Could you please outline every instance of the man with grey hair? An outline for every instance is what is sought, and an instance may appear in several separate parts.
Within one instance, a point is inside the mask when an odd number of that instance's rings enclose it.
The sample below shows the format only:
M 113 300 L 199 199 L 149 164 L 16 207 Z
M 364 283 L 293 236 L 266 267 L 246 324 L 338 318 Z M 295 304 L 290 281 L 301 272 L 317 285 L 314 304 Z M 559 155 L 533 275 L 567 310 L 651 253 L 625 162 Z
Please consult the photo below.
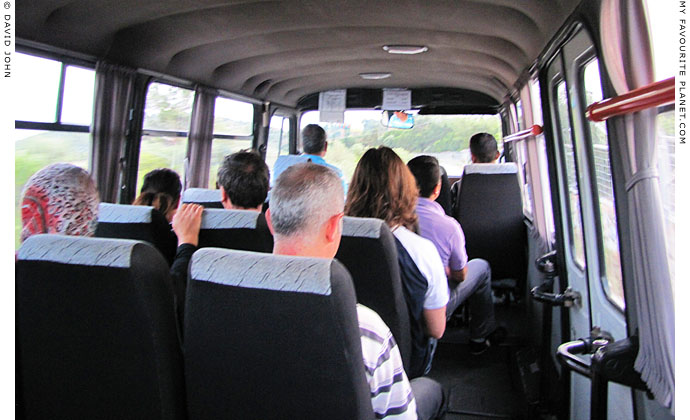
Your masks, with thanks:
M 310 124 L 305 126 L 301 133 L 303 154 L 297 155 L 287 155 L 279 156 L 274 165 L 272 173 L 273 175 L 271 185 L 274 185 L 276 181 L 283 171 L 292 165 L 303 162 L 310 162 L 327 167 L 336 172 L 340 179 L 343 187 L 344 195 L 347 193 L 347 185 L 342 171 L 337 167 L 326 162 L 324 158 L 328 148 L 327 135 L 324 129 L 320 126 L 316 124 Z
M 271 198 L 271 205 L 266 214 L 268 225 L 274 236 L 274 254 L 324 258 L 332 259 L 337 251 L 341 240 L 344 203 L 344 195 L 338 174 L 324 166 L 311 163 L 299 163 L 286 169 L 276 181 Z M 377 418 L 394 417 L 398 419 L 426 419 L 441 418 L 445 409 L 444 395 L 441 385 L 426 377 L 417 378 L 410 382 L 403 368 L 398 347 L 389 329 L 377 314 L 369 308 L 358 304 L 357 309 L 365 373 L 372 397 L 372 405 Z

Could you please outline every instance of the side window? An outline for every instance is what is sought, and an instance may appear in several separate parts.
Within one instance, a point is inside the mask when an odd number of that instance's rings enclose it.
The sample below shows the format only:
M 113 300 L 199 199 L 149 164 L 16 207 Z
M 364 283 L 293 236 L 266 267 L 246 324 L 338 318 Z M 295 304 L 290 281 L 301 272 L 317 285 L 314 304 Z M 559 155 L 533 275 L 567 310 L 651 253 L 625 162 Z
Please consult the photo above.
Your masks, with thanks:
M 266 162 L 270 169 L 272 169 L 278 156 L 289 154 L 290 123 L 289 118 L 275 115 L 270 120 L 268 143 L 266 153 Z
M 184 167 L 194 94 L 192 90 L 155 82 L 149 85 L 146 100 L 137 181 L 137 189 L 142 185 L 144 175 L 153 169 L 166 167 L 174 170 L 183 176 Z
M 525 215 L 529 220 L 533 219 L 532 189 L 531 184 L 530 174 L 527 168 L 527 162 L 528 156 L 526 140 L 521 140 L 513 142 L 512 147 L 514 154 L 515 161 L 518 166 L 518 175 L 520 183 L 523 203 L 523 211 Z
M 88 170 L 90 151 L 90 126 L 92 121 L 93 111 L 95 73 L 93 69 L 17 52 L 14 56 L 16 61 L 16 83 L 18 91 L 23 93 L 13 101 L 16 121 L 13 133 L 15 152 L 15 246 L 19 247 L 19 238 L 21 230 L 21 191 L 31 175 L 49 164 L 60 162 L 68 162 Z
M 253 140 L 252 134 L 254 109 L 252 104 L 218 96 L 215 103 L 213 131 L 213 138 L 211 150 L 211 155 L 209 179 L 209 188 L 215 188 L 218 170 L 225 156 L 244 149 L 251 149 Z
M 546 144 L 545 136 L 543 134 L 536 137 L 537 145 L 537 152 L 539 168 L 541 188 L 544 207 L 543 209 L 545 217 L 548 240 L 555 243 L 555 225 L 553 213 L 550 185 Z M 536 124 L 543 125 L 543 117 L 541 105 L 541 94 L 538 80 L 534 79 L 529 83 L 533 113 L 533 119 Z
M 583 270 L 586 268 L 584 249 L 584 242 L 581 206 L 574 147 L 571 126 L 568 111 L 568 99 L 566 85 L 565 81 L 559 81 L 555 87 L 554 97 L 557 98 L 558 103 L 557 108 L 557 118 L 562 146 L 563 158 L 567 183 L 567 194 L 566 199 L 568 203 L 568 219 L 570 242 L 570 248 L 574 262 Z
M 599 263 L 604 267 L 601 272 L 604 289 L 611 300 L 620 308 L 624 308 L 624 298 L 618 233 L 615 202 L 609 155 L 609 143 L 605 122 L 594 123 L 589 120 L 588 125 L 592 148 L 593 164 L 596 180 L 596 184 L 600 230 L 600 245 L 604 259 Z M 603 100 L 598 58 L 594 59 L 585 65 L 582 70 L 583 85 L 585 89 L 585 99 L 586 105 Z

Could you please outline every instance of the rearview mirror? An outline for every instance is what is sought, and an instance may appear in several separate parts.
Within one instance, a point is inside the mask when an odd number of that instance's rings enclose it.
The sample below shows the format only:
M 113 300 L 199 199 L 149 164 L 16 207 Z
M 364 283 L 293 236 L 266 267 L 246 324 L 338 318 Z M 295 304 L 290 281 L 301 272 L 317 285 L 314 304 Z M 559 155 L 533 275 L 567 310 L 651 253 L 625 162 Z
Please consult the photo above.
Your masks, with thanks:
M 391 128 L 406 129 L 410 129 L 414 127 L 414 115 L 406 112 L 400 111 L 383 111 L 382 118 L 382 122 L 385 127 Z

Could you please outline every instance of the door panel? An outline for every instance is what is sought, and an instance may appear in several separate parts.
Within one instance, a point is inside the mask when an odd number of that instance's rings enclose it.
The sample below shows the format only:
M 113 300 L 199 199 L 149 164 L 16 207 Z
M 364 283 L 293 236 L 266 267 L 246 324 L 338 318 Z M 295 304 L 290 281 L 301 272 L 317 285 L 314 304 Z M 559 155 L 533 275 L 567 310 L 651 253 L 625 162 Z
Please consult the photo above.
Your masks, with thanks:
M 597 63 L 591 40 L 585 30 L 581 30 L 567 42 L 547 70 L 549 85 L 549 101 L 555 137 L 555 164 L 557 175 L 558 203 L 562 217 L 558 224 L 563 239 L 560 251 L 564 257 L 568 287 L 581 294 L 581 304 L 569 307 L 570 339 L 589 337 L 593 327 L 598 327 L 618 340 L 627 336 L 622 297 L 617 301 L 611 297 L 616 268 L 620 271 L 617 249 L 618 243 L 613 194 L 605 189 L 606 184 L 611 188 L 608 154 L 608 139 L 601 139 L 596 160 L 592 137 L 593 129 L 585 118 L 585 108 L 592 100 L 592 95 L 586 95 L 584 72 L 587 64 Z M 571 390 L 570 411 L 572 420 L 589 419 L 591 402 L 590 379 L 574 373 L 571 376 Z M 631 392 L 630 388 L 609 384 L 608 419 L 633 419 Z M 611 207 L 615 217 L 602 217 L 602 212 L 608 212 Z M 592 86 L 592 76 L 587 80 L 590 90 L 597 86 Z

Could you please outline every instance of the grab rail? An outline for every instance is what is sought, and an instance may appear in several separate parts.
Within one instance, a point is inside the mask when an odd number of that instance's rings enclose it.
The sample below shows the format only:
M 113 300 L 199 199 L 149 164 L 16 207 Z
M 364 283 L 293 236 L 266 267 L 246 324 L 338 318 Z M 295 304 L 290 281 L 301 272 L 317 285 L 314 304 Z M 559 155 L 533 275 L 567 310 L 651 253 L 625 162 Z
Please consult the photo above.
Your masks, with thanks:
M 522 140 L 527 138 L 531 136 L 535 136 L 540 134 L 544 131 L 540 125 L 533 125 L 531 128 L 517 132 L 503 138 L 503 142 L 508 142 Z
M 648 85 L 631 91 L 613 98 L 606 99 L 589 105 L 586 110 L 586 115 L 588 119 L 594 122 L 601 122 L 611 117 L 631 113 L 672 103 L 675 101 L 675 76 L 671 78 Z

